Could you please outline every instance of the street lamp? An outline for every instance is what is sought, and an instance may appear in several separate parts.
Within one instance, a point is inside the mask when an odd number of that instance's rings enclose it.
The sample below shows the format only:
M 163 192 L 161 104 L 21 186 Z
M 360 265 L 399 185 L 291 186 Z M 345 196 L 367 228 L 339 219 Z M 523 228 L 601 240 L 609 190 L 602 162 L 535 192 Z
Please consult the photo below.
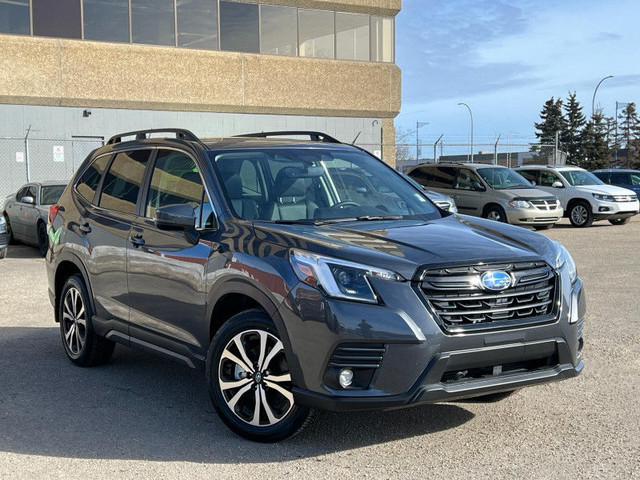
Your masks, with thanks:
M 593 118 L 595 111 L 595 100 L 597 91 L 601 84 L 606 80 L 610 78 L 614 78 L 612 74 L 601 79 L 597 85 L 594 91 L 592 99 L 592 118 Z
M 470 160 L 472 164 L 474 162 L 473 143 L 474 139 L 473 128 L 473 117 L 471 108 L 465 103 L 461 102 L 457 104 L 460 106 L 465 106 L 468 110 L 470 115 L 471 135 L 470 156 Z
M 419 163 L 419 128 L 423 126 L 425 126 L 429 124 L 428 122 L 416 122 L 416 163 Z

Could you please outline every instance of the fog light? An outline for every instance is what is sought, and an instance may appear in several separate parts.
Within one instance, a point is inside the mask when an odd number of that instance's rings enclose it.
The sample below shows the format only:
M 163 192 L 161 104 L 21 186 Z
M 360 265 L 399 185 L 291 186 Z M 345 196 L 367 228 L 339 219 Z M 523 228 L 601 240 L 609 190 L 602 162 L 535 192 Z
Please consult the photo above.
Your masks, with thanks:
M 341 386 L 341 387 L 345 388 L 349 387 L 352 383 L 353 379 L 353 371 L 350 369 L 346 368 L 341 370 L 339 375 L 339 379 L 338 379 Z
M 605 212 L 610 211 L 610 208 L 609 207 L 602 206 L 598 208 L 600 212 Z

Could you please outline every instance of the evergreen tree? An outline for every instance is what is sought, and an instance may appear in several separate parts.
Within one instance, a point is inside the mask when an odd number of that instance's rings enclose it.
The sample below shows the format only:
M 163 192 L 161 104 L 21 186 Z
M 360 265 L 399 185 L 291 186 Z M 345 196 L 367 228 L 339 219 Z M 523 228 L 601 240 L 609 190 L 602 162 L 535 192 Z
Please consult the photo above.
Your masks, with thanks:
M 637 114 L 635 103 L 627 103 L 627 105 L 618 117 L 619 121 L 618 136 L 617 143 L 627 150 L 625 166 L 632 168 L 637 168 L 640 164 L 640 155 L 638 149 L 640 141 L 640 121 Z
M 583 147 L 582 146 L 583 157 L 580 166 L 590 170 L 601 168 L 606 168 L 609 166 L 611 153 L 607 139 L 607 136 L 610 129 L 608 119 L 604 119 L 602 112 L 598 110 L 594 114 L 592 118 L 586 125 L 583 131 L 582 137 Z
M 534 124 L 536 129 L 535 135 L 540 141 L 540 156 L 544 162 L 552 158 L 554 148 L 556 133 L 562 134 L 566 127 L 566 123 L 562 111 L 562 99 L 555 100 L 552 96 L 545 104 L 540 114 L 541 122 Z
M 576 165 L 580 165 L 584 162 L 585 158 L 583 150 L 583 129 L 586 123 L 586 118 L 582 112 L 582 108 L 576 98 L 575 90 L 572 94 L 570 91 L 567 101 L 564 105 L 565 117 L 564 129 L 561 133 L 560 138 L 562 145 L 568 156 L 567 162 Z

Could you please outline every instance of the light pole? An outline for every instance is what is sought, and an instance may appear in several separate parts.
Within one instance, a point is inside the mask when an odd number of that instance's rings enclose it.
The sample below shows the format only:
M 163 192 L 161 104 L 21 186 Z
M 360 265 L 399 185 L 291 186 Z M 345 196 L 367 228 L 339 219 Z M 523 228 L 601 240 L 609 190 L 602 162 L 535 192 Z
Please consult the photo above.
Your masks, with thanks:
M 601 79 L 597 85 L 594 91 L 592 99 L 592 119 L 595 112 L 595 99 L 597 91 L 601 84 L 606 80 L 610 78 L 614 78 L 612 74 Z
M 460 105 L 465 106 L 468 110 L 470 115 L 471 127 L 471 134 L 470 155 L 470 160 L 472 164 L 474 162 L 473 143 L 474 139 L 473 130 L 473 117 L 471 108 L 465 103 L 461 102 L 457 104 L 460 106 Z
M 416 163 L 419 163 L 419 128 L 423 126 L 425 126 L 429 124 L 428 122 L 418 122 L 417 120 L 416 125 Z

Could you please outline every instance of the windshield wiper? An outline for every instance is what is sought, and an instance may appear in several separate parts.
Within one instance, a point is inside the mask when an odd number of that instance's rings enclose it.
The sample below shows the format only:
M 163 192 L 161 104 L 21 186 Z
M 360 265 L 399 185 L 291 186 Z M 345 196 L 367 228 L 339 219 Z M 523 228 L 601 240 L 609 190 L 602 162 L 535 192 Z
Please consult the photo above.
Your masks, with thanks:
M 358 221 L 371 221 L 392 220 L 396 220 L 401 219 L 404 217 L 401 215 L 365 215 L 356 217 L 357 222 Z

